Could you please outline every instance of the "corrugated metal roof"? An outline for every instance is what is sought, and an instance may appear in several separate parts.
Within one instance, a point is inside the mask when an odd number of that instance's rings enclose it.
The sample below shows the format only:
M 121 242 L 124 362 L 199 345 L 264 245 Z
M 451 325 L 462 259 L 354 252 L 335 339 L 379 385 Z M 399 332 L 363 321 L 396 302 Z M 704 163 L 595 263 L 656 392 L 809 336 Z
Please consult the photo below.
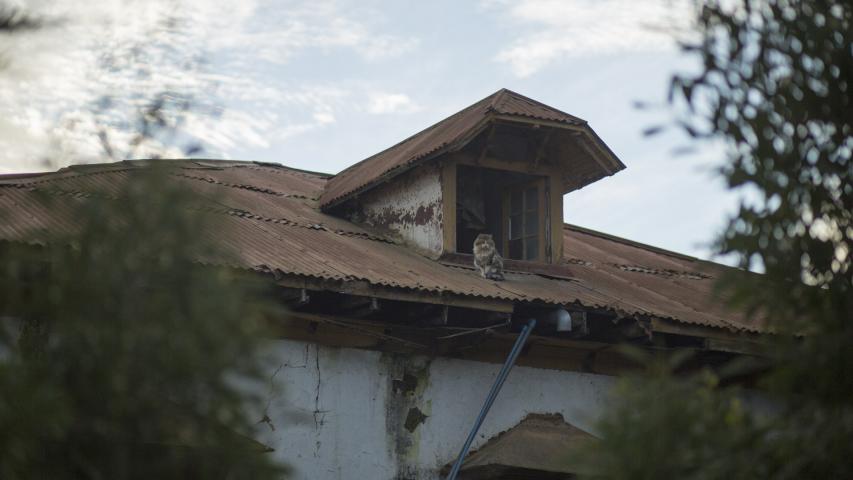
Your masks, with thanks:
M 501 90 L 385 150 L 345 169 L 329 180 L 320 198 L 321 207 L 330 207 L 353 195 L 369 188 L 404 171 L 416 162 L 429 159 L 438 154 L 456 150 L 465 144 L 485 127 L 491 115 L 501 115 L 561 123 L 567 125 L 587 126 L 586 121 L 506 89 Z M 587 127 L 595 145 L 615 159 L 615 154 Z M 617 159 L 614 171 L 625 167 Z
M 569 124 L 570 125 L 581 125 L 587 122 L 584 120 L 507 89 L 502 89 L 488 98 L 492 99 L 490 107 L 495 113 L 508 115 L 528 117 L 534 119 L 551 121 Z
M 587 307 L 607 309 L 626 315 L 641 315 L 673 320 L 687 324 L 736 330 L 758 331 L 760 326 L 728 311 L 712 296 L 713 279 L 729 268 L 568 225 L 564 229 L 565 257 L 560 265 L 549 266 L 547 274 L 509 271 L 504 282 L 485 281 L 468 265 L 436 261 L 424 257 L 373 230 L 321 212 L 315 199 L 328 179 L 324 176 L 278 167 L 229 162 L 205 167 L 191 161 L 175 161 L 172 179 L 193 190 L 210 203 L 204 214 L 217 215 L 216 229 L 205 233 L 221 244 L 230 255 L 198 259 L 206 263 L 327 280 L 356 281 L 393 288 L 519 302 L 539 302 L 562 305 L 576 303 Z M 5 216 L 0 224 L 0 240 L 44 243 L 52 234 L 68 234 L 76 228 L 73 203 L 93 200 L 93 194 L 115 191 L 128 177 L 127 170 L 145 165 L 124 162 L 33 177 L 0 180 L 0 211 Z M 43 193 L 63 201 L 46 204 L 40 199 Z

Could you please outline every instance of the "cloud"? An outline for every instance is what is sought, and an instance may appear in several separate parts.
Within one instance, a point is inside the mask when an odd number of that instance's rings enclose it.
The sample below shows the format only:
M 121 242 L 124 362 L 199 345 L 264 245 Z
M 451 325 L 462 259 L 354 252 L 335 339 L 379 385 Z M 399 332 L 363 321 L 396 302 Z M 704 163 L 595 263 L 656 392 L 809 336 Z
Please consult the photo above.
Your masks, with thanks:
M 379 33 L 363 21 L 345 13 L 347 9 L 340 2 L 332 0 L 296 1 L 277 0 L 264 2 L 258 9 L 264 14 L 251 16 L 243 29 L 236 31 L 229 28 L 226 34 L 212 36 L 210 40 L 213 48 L 221 50 L 251 48 L 255 57 L 271 63 L 286 63 L 300 53 L 310 49 L 322 50 L 349 49 L 368 60 L 379 60 L 398 56 L 417 46 L 417 40 Z
M 526 29 L 517 39 L 497 53 L 496 60 L 508 64 L 515 75 L 521 77 L 531 76 L 555 62 L 570 57 L 603 55 L 628 52 L 656 52 L 674 50 L 673 34 L 683 28 L 689 18 L 690 4 L 685 0 L 521 0 L 515 1 L 487 0 L 482 3 L 484 8 L 501 10 L 515 28 Z
M 269 72 L 298 56 L 343 49 L 373 63 L 402 54 L 415 46 L 417 41 L 378 33 L 370 16 L 332 0 L 305 2 L 274 0 L 89 0 L 83 4 L 69 0 L 31 0 L 25 4 L 31 14 L 58 21 L 40 30 L 12 36 L 0 36 L 0 53 L 5 66 L 0 68 L 0 172 L 34 170 L 59 167 L 66 164 L 107 160 L 98 133 L 106 133 L 120 157 L 133 150 L 130 146 L 139 115 L 153 99 L 165 93 L 176 100 L 166 105 L 181 134 L 153 139 L 148 150 L 133 152 L 133 156 L 180 154 L 181 145 L 201 144 L 205 155 L 227 157 L 236 148 L 269 148 L 270 142 L 333 124 L 350 93 L 338 87 L 272 79 Z M 190 108 L 182 108 L 185 99 Z
M 408 95 L 400 93 L 383 93 L 378 92 L 369 94 L 368 103 L 366 109 L 367 113 L 379 115 L 382 114 L 407 113 L 411 113 L 419 111 L 420 107 L 413 102 Z

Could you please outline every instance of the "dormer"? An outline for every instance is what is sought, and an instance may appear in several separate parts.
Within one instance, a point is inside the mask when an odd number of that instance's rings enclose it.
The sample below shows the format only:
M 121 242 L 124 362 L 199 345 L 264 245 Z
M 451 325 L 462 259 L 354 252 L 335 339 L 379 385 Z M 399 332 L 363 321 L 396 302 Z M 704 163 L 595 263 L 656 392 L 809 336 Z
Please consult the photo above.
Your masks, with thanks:
M 471 254 L 474 238 L 480 233 L 490 233 L 506 259 L 556 264 L 562 256 L 563 195 L 624 169 L 624 165 L 583 120 L 508 90 L 503 89 L 387 149 L 348 168 L 330 179 L 320 199 L 323 211 L 394 233 L 408 246 L 434 258 L 450 253 Z

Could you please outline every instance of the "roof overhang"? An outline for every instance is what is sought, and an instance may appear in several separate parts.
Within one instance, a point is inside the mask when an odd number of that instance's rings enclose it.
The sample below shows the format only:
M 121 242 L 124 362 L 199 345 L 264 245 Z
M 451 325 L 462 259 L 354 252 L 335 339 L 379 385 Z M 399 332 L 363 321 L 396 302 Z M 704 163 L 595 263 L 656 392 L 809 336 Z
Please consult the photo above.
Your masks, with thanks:
M 536 144 L 530 153 L 519 159 L 512 159 L 513 163 L 526 163 L 525 170 L 531 173 L 549 173 L 556 172 L 562 180 L 564 194 L 579 189 L 627 168 L 616 155 L 600 138 L 586 122 L 578 124 L 551 121 L 504 114 L 489 115 L 484 131 L 455 150 L 462 150 L 470 144 L 476 143 L 478 135 L 489 139 L 485 141 L 495 141 L 495 135 L 501 134 L 492 132 L 495 126 L 510 127 L 520 132 L 536 135 Z
M 352 198 L 418 166 L 464 148 L 491 125 L 505 123 L 551 129 L 566 137 L 573 137 L 578 150 L 574 155 L 586 158 L 593 168 L 581 175 L 569 168 L 565 173 L 567 191 L 576 189 L 622 170 L 626 167 L 589 126 L 586 121 L 511 91 L 503 89 L 417 133 L 393 146 L 366 159 L 342 171 L 329 180 L 319 200 L 321 209 L 328 211 Z
M 417 159 L 389 170 L 377 176 L 360 187 L 340 197 L 330 200 L 321 198 L 322 209 L 327 211 L 406 172 L 450 154 L 461 151 L 480 135 L 486 135 L 490 127 L 497 125 L 507 125 L 552 131 L 559 140 L 574 145 L 582 155 L 554 159 L 560 167 L 564 186 L 563 193 L 574 191 L 627 168 L 616 155 L 601 139 L 587 123 L 574 124 L 503 114 L 491 114 L 484 117 L 481 122 L 462 132 L 452 141 Z M 575 167 L 582 163 L 585 167 L 581 172 Z M 525 159 L 533 164 L 536 158 Z

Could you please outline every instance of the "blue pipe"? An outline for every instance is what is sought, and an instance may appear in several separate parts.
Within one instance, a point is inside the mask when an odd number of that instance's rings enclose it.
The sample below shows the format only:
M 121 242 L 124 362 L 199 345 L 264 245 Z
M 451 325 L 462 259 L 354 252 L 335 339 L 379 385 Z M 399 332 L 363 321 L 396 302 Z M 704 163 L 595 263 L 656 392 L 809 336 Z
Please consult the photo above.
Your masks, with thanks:
M 466 456 L 475 437 L 509 373 L 529 336 L 536 324 L 536 319 L 530 319 L 527 325 L 524 326 L 501 370 L 498 375 L 472 428 L 447 479 L 448 480 L 456 480 L 463 461 Z

